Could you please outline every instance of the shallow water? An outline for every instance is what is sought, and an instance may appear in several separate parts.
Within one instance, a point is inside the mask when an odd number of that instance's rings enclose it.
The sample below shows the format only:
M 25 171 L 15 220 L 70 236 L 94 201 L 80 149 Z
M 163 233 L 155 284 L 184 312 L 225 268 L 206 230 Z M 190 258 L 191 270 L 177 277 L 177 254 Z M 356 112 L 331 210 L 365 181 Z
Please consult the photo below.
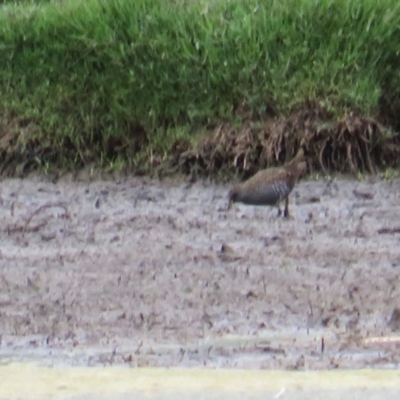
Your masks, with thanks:
M 304 372 L 194 369 L 123 369 L 114 367 L 96 368 L 69 367 L 65 368 L 38 368 L 31 365 L 15 364 L 0 368 L 0 399 L 24 399 L 28 400 L 45 399 L 65 399 L 84 400 L 97 399 L 104 400 L 147 399 L 158 400 L 187 399 L 298 399 L 352 399 L 356 400 L 373 399 L 398 399 L 400 392 L 400 371 L 373 371 L 369 370 L 355 371 L 324 371 Z

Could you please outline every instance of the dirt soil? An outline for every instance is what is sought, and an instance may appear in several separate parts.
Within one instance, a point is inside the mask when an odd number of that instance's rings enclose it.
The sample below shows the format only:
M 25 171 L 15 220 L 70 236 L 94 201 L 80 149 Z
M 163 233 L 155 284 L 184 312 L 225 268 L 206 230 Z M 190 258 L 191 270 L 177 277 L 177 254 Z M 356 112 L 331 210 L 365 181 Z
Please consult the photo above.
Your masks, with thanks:
M 37 177 L 21 180 L 3 180 L 0 190 L 1 244 L 0 265 L 0 362 L 29 361 L 44 365 L 200 366 L 215 367 L 306 369 L 376 367 L 397 367 L 400 360 L 400 277 L 400 180 L 383 181 L 373 177 L 363 182 L 342 178 L 329 183 L 325 180 L 300 182 L 291 195 L 291 220 L 276 219 L 276 209 L 238 205 L 227 211 L 227 186 L 204 183 L 158 182 L 136 178 L 116 181 L 77 182 L 65 179 L 54 184 Z

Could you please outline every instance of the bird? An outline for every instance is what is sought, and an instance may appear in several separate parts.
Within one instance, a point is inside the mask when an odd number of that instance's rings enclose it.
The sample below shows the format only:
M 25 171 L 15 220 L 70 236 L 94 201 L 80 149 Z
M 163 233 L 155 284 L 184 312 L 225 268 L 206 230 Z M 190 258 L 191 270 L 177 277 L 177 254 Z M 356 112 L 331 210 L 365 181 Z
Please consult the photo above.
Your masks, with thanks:
M 283 216 L 289 219 L 289 196 L 300 177 L 306 170 L 307 164 L 304 160 L 304 151 L 301 147 L 295 157 L 288 163 L 280 167 L 269 168 L 258 171 L 257 173 L 246 181 L 234 185 L 229 191 L 229 200 L 228 211 L 234 203 L 240 203 L 258 206 L 265 205 L 278 207 L 278 217 L 282 216 L 282 211 L 280 207 L 280 202 L 285 201 Z

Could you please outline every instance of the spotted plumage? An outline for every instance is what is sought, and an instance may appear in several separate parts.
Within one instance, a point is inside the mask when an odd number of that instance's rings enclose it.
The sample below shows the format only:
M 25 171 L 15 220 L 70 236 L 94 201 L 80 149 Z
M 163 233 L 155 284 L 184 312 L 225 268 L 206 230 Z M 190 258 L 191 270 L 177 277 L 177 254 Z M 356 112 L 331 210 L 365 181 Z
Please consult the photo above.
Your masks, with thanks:
M 294 159 L 282 167 L 272 168 L 266 169 L 259 171 L 252 177 L 246 181 L 233 186 L 229 193 L 229 209 L 233 203 L 238 202 L 250 205 L 265 205 L 278 207 L 278 217 L 282 214 L 279 204 L 285 200 L 284 217 L 289 217 L 289 196 L 299 178 L 306 169 L 306 162 L 303 161 L 304 157 L 304 153 L 301 149 Z

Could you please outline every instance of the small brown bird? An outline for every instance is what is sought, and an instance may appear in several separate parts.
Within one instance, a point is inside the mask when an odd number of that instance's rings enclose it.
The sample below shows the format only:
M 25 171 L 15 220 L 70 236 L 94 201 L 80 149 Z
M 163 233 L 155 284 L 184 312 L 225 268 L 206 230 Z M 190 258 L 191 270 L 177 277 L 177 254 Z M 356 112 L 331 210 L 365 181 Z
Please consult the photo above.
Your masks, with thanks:
M 289 217 L 289 196 L 300 176 L 305 172 L 307 164 L 304 160 L 304 151 L 300 149 L 296 156 L 288 163 L 281 167 L 264 169 L 259 171 L 252 177 L 246 181 L 233 186 L 229 193 L 229 204 L 228 209 L 230 209 L 233 203 L 238 202 L 250 205 L 265 205 L 278 207 L 278 218 L 282 213 L 279 203 L 285 200 L 284 215 L 285 219 Z

